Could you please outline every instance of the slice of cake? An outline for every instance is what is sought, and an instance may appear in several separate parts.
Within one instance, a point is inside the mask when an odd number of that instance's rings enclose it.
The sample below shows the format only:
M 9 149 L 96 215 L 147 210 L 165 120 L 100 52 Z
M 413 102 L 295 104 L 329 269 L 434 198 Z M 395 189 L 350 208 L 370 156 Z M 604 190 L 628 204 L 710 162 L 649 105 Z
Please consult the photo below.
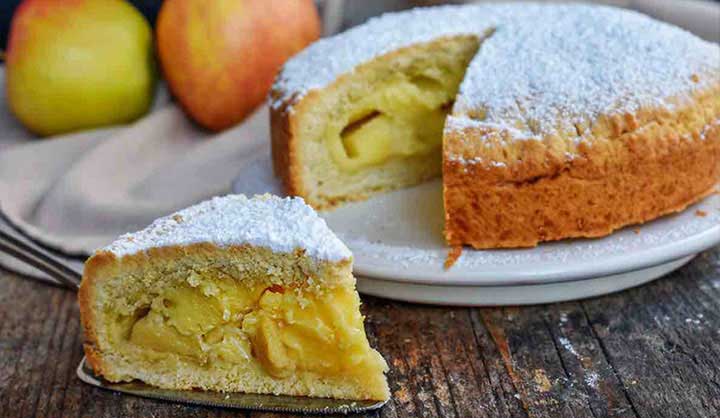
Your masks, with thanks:
M 329 208 L 345 202 L 364 199 L 376 193 L 409 186 L 440 175 L 442 166 L 442 139 L 445 120 L 452 107 L 466 68 L 479 46 L 482 35 L 471 34 L 441 37 L 433 41 L 394 51 L 359 66 L 322 90 L 310 91 L 299 100 L 277 101 L 271 113 L 273 162 L 276 174 L 282 179 L 288 194 L 303 196 L 315 209 Z M 300 70 L 291 60 L 283 75 L 294 78 Z M 280 85 L 276 85 L 275 95 L 283 94 Z
M 370 347 L 365 333 L 352 271 L 352 254 L 310 207 L 299 198 L 281 198 L 265 195 L 250 199 L 236 194 L 207 201 L 158 220 L 143 231 L 122 236 L 113 244 L 96 252 L 87 262 L 79 294 L 81 317 L 86 339 L 85 352 L 89 363 L 97 374 L 112 382 L 137 380 L 168 389 L 196 389 L 372 400 L 385 400 L 390 396 L 384 373 L 388 368 L 381 355 Z
M 275 82 L 271 96 L 271 120 L 274 169 L 288 193 L 303 196 L 313 207 L 323 209 L 416 183 L 443 173 L 445 239 L 452 246 L 469 245 L 476 248 L 533 246 L 542 241 L 607 235 L 616 229 L 681 210 L 709 194 L 720 179 L 720 48 L 676 27 L 628 10 L 588 5 L 523 3 L 444 6 L 387 14 L 338 35 L 318 41 L 287 62 Z

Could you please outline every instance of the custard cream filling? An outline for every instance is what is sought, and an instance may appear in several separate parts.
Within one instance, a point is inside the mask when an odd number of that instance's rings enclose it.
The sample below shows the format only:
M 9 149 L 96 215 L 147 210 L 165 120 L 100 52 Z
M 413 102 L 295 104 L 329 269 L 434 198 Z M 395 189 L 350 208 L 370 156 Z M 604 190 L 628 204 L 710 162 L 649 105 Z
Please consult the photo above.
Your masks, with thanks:
M 137 310 L 134 315 L 117 317 L 114 339 L 124 341 L 146 353 L 149 360 L 171 354 L 207 367 L 226 367 L 238 364 L 255 364 L 274 378 L 282 378 L 296 371 L 307 371 L 327 376 L 340 375 L 371 375 L 385 369 L 385 364 L 379 354 L 370 348 L 365 335 L 362 317 L 359 313 L 359 298 L 353 288 L 342 286 L 323 291 L 273 286 L 249 286 L 233 280 L 195 279 L 171 288 L 154 297 L 150 306 Z
M 458 64 L 457 68 L 428 67 L 415 74 L 400 73 L 381 84 L 369 94 L 351 103 L 347 112 L 327 126 L 325 141 L 334 161 L 343 171 L 351 172 L 367 167 L 380 165 L 394 158 L 404 158 L 436 152 L 441 146 L 444 123 L 463 76 L 464 68 Z

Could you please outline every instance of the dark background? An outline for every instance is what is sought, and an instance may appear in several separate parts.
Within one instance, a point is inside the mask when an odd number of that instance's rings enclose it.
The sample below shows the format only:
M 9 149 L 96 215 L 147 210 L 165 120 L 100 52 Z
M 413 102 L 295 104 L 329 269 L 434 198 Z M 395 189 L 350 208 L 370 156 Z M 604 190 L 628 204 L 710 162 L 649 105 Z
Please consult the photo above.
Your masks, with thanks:
M 14 10 L 22 0 L 0 0 L 0 49 L 4 49 L 7 41 L 7 34 L 12 16 Z M 162 3 L 162 0 L 129 0 L 133 4 L 149 19 L 150 23 L 154 23 L 158 11 Z M 398 1 L 387 1 L 388 5 L 390 9 L 397 8 L 392 5 Z M 420 1 L 415 4 L 432 4 L 432 1 Z M 356 24 L 361 22 L 344 22 L 347 23 L 352 23 Z M 354 1 L 362 1 L 360 0 L 351 0 L 346 3 Z M 687 0 L 677 0 L 675 1 L 682 2 Z M 347 8 L 351 9 L 352 7 L 348 5 Z M 365 18 L 360 19 L 364 20 Z

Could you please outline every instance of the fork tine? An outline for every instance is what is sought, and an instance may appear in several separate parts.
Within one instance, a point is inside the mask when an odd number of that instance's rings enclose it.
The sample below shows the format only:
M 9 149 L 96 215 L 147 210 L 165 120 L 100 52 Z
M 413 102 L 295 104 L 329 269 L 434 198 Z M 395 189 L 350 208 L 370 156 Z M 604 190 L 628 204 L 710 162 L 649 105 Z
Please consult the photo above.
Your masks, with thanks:
M 77 281 L 81 280 L 82 275 L 75 270 L 69 267 L 43 251 L 39 250 L 9 234 L 4 231 L 0 230 L 0 238 L 14 246 L 18 249 L 28 253 L 54 267 L 70 276 Z
M 10 235 L 5 232 L 0 230 L 0 250 L 44 272 L 62 284 L 75 290 L 78 288 L 81 278 L 81 274 L 64 264 Z

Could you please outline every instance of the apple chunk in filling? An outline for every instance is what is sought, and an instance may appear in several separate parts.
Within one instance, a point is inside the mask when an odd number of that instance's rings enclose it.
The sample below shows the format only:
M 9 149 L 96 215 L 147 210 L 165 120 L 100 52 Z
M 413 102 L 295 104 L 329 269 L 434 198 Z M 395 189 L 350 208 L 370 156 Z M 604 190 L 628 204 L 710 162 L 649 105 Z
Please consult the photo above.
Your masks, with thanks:
M 218 280 L 206 280 L 194 286 L 185 283 L 171 288 L 154 297 L 150 306 L 141 308 L 132 317 L 118 317 L 118 334 L 115 339 L 124 341 L 134 348 L 134 352 L 145 352 L 149 359 L 170 355 L 211 368 L 259 367 L 272 377 L 282 378 L 296 371 L 307 371 L 329 376 L 383 371 L 385 366 L 382 358 L 368 345 L 359 308 L 359 299 L 353 288 L 341 286 L 318 293 L 299 288 L 287 288 L 277 285 L 248 287 L 238 283 Z

